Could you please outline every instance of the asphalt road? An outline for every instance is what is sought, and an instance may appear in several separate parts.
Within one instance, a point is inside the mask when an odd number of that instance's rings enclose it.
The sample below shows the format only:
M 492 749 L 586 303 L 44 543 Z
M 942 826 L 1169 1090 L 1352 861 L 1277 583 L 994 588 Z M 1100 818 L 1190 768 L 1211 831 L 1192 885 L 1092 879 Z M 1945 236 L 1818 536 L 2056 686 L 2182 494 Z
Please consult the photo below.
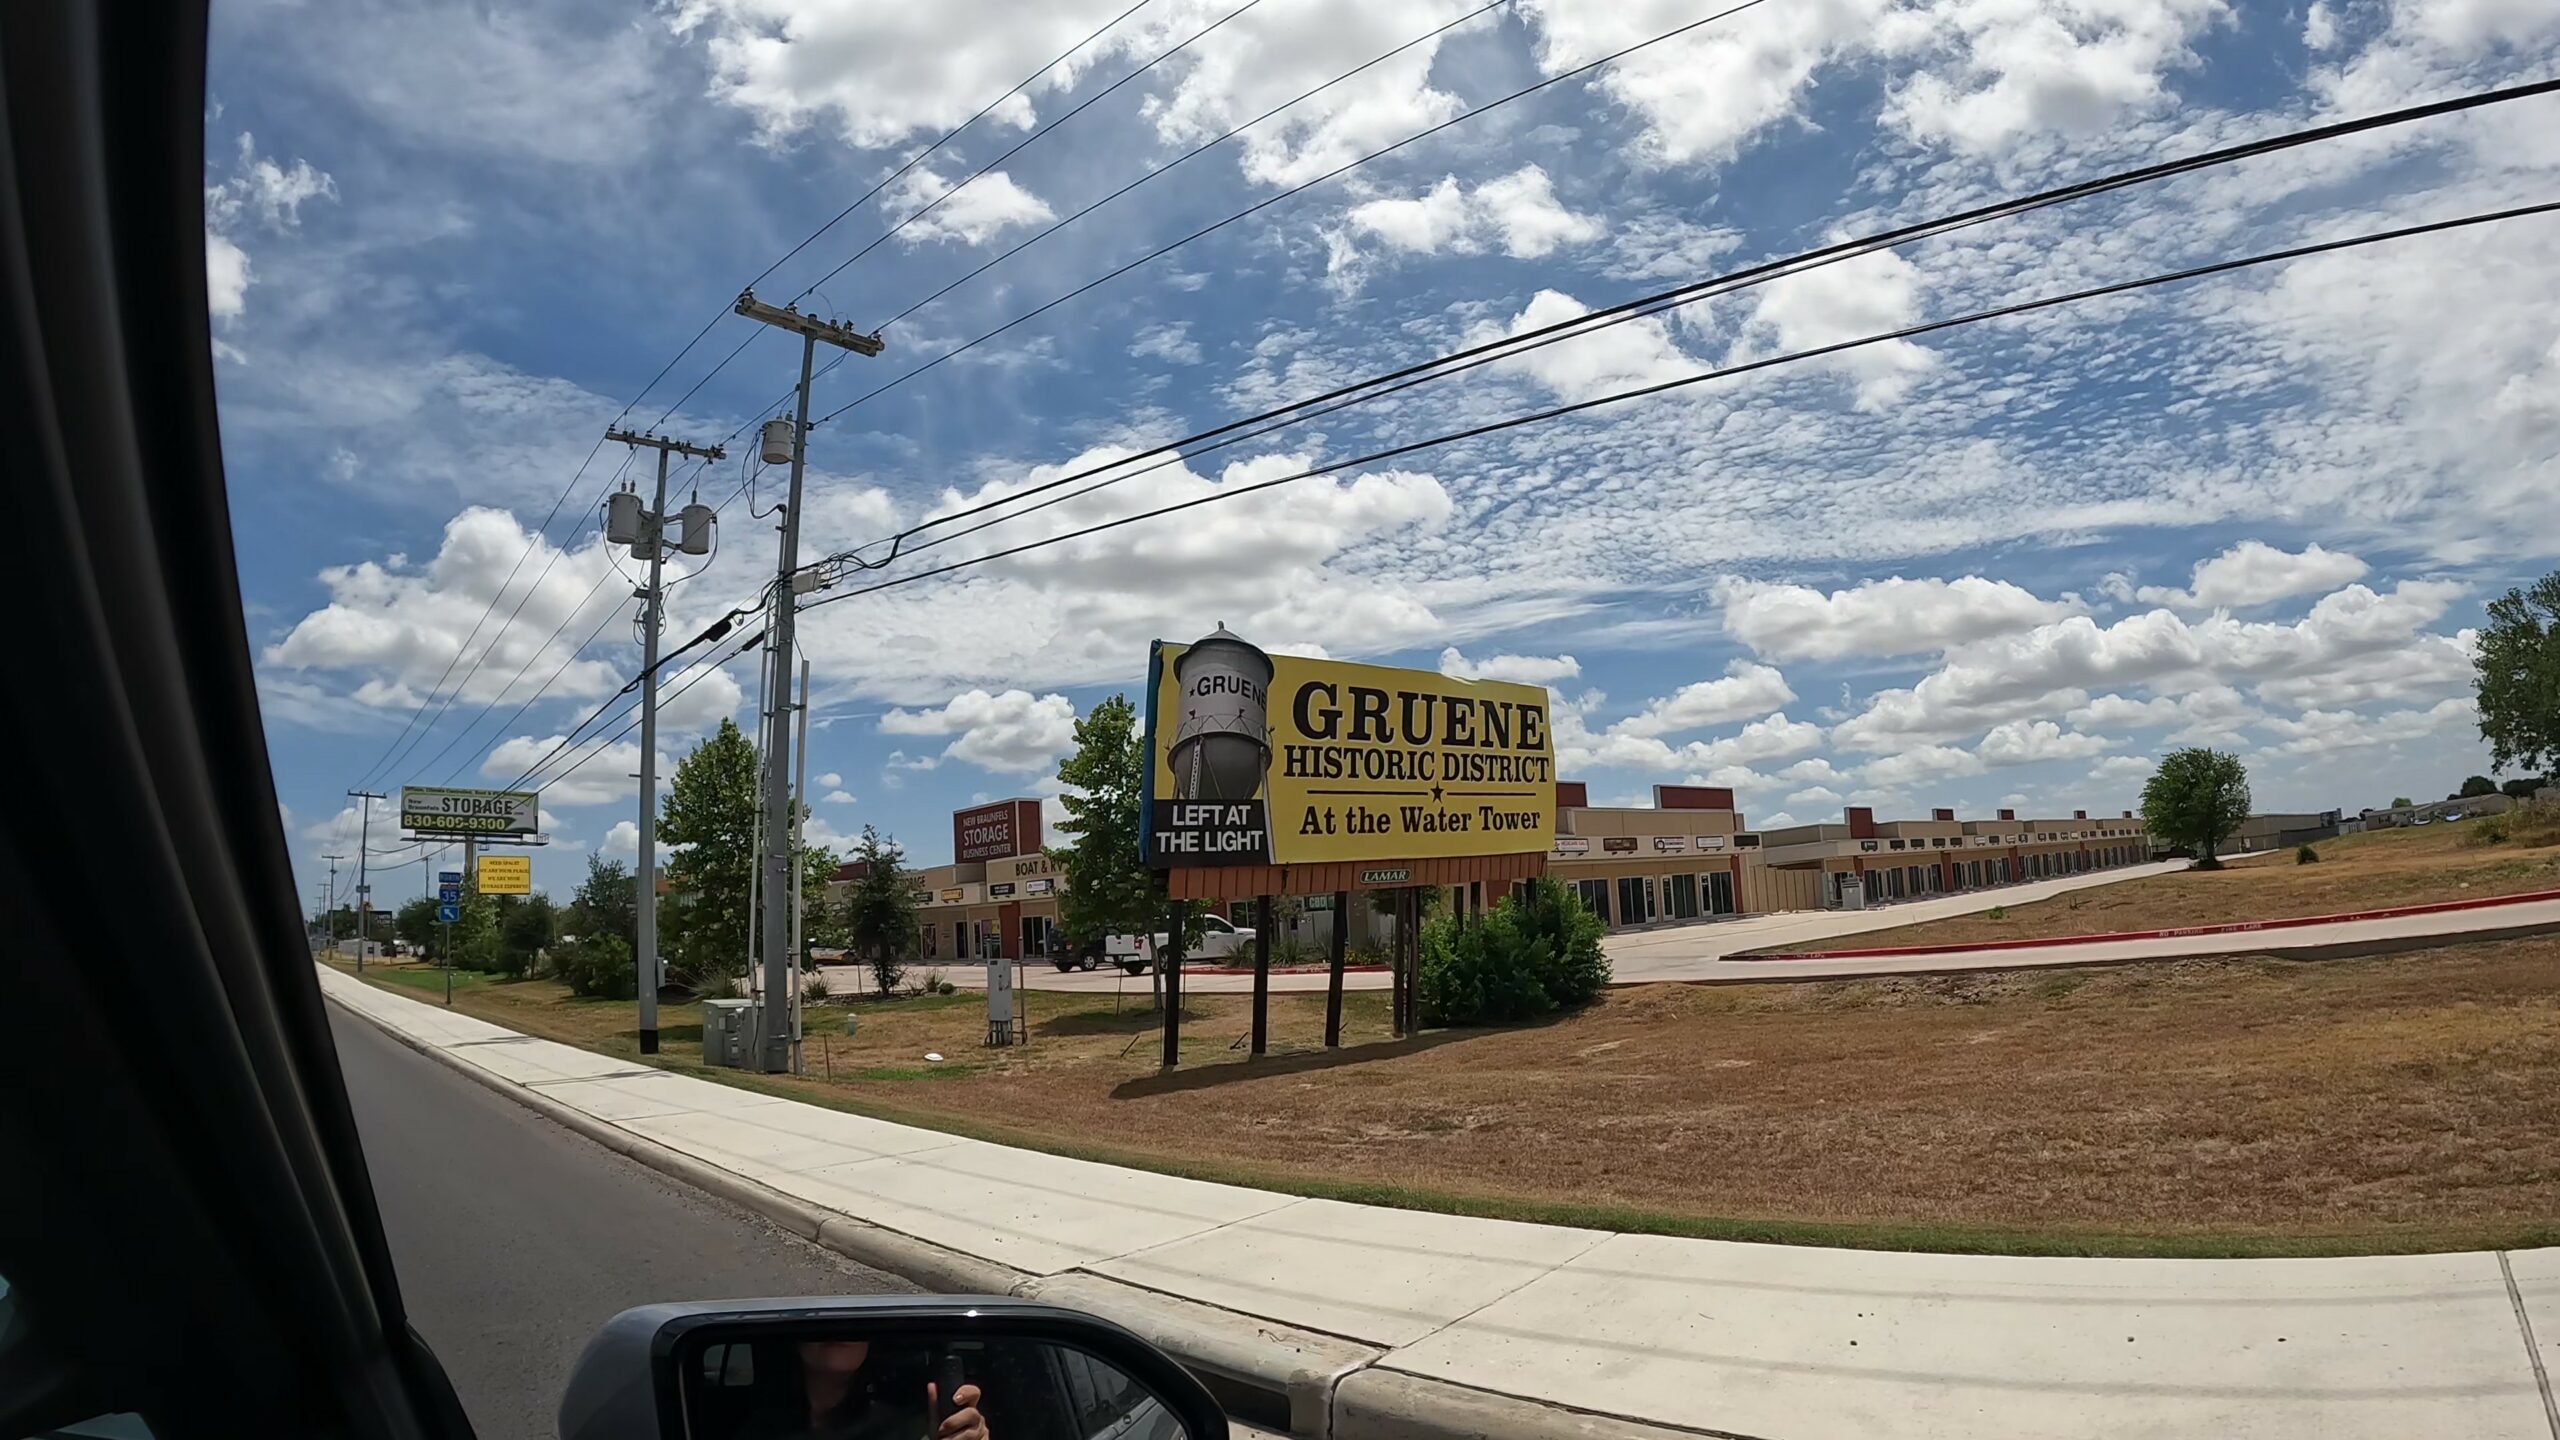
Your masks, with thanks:
M 842 1259 L 721 1200 L 682 1186 L 568 1131 L 332 1008 L 330 1019 L 409 1314 L 449 1374 L 482 1440 L 532 1440 L 555 1435 L 556 1406 L 570 1369 L 589 1336 L 618 1310 L 651 1301 L 915 1290 L 915 1285 Z

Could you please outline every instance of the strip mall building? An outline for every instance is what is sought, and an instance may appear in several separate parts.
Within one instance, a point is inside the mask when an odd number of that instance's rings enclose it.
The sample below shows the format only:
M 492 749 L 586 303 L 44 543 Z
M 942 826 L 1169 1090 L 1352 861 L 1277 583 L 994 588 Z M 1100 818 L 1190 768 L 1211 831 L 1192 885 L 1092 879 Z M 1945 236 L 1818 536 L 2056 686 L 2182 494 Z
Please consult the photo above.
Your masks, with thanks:
M 2140 820 L 2129 811 L 2115 817 L 2019 818 L 2011 809 L 1970 821 L 1943 807 L 1924 819 L 1878 821 L 1867 807 L 1848 807 L 1839 822 L 1752 831 L 1727 787 L 1655 786 L 1650 807 L 1594 807 L 1582 782 L 1558 784 L 1558 825 L 1547 868 L 1614 930 L 1673 924 L 1721 916 L 1879 904 L 2145 863 L 2153 848 Z M 1017 798 L 954 812 L 954 862 L 916 871 L 921 963 L 960 963 L 993 958 L 1039 958 L 1067 945 L 1057 920 L 1063 877 L 1042 852 L 1040 802 Z M 1302 920 L 1296 937 L 1314 945 L 1330 938 L 1331 912 L 1317 909 Z M 1353 906 L 1355 942 L 1381 922 L 1364 904 Z M 837 903 L 859 868 L 847 864 L 829 885 L 830 903 Z M 1251 924 L 1251 901 L 1232 907 L 1236 923 Z

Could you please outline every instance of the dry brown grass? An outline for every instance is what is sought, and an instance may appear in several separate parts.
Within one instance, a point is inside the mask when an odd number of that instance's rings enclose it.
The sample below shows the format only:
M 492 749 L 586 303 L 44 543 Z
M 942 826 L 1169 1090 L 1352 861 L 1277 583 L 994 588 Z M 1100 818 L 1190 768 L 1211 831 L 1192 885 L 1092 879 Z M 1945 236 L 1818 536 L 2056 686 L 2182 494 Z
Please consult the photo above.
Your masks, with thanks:
M 2088 888 L 2045 901 L 2008 907 L 2001 919 L 1975 914 L 1867 932 L 1825 948 L 1967 943 L 1987 940 L 2055 937 L 2315 915 L 2560 888 L 2560 844 L 2473 846 L 2466 825 L 2440 825 L 2346 836 L 2314 846 L 2321 862 L 2301 866 L 2290 849 L 2231 862 L 2221 871 L 2194 870 Z
M 1634 1229 L 1917 1247 L 2143 1253 L 2295 1253 L 2552 1243 L 2560 1180 L 2560 937 L 2363 960 L 2307 964 L 2258 956 L 2135 967 L 1735 987 L 1660 986 L 1614 991 L 1586 1012 L 1539 1027 L 1384 1041 L 1377 996 L 1355 996 L 1356 1048 L 1247 1063 L 1223 1047 L 1244 1028 L 1241 999 L 1204 996 L 1194 1007 L 1183 1069 L 1158 1075 L 1146 1016 L 1052 995 L 1026 1050 L 988 1053 L 974 1003 L 898 1004 L 864 1011 L 861 1035 L 811 1056 L 836 1079 L 741 1081 L 871 1113 L 1115 1161 L 1347 1198 Z M 485 987 L 457 999 L 490 1019 L 629 1053 L 628 1008 L 542 999 L 532 985 Z M 1274 1014 L 1288 1045 L 1314 1041 L 1320 1000 L 1288 996 Z M 669 1034 L 672 1063 L 698 1054 Z M 927 1047 L 952 1061 L 923 1067 Z

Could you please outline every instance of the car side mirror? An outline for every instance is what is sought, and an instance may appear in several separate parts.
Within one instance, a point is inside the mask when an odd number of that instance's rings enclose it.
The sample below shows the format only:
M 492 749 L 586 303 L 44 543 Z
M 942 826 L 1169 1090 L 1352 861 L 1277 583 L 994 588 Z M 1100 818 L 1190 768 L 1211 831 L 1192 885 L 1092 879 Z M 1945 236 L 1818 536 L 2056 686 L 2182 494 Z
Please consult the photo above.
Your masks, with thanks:
M 1153 1346 L 1117 1325 L 1076 1311 L 1003 1297 L 859 1296 L 649 1305 L 625 1311 L 603 1326 L 581 1355 L 563 1396 L 558 1419 L 560 1440 L 771 1440 L 816 1435 L 911 1440 L 1228 1440 L 1224 1411 L 1201 1383 Z

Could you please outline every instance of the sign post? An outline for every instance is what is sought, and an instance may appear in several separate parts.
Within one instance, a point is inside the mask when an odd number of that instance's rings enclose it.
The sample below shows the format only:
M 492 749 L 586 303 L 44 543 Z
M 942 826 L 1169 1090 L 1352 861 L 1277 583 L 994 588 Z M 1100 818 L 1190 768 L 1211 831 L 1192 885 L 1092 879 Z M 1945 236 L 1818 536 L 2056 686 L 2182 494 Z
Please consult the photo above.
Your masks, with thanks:
M 451 925 L 459 918 L 463 871 L 445 870 L 438 873 L 438 905 L 437 918 L 443 935 L 438 954 L 444 973 L 445 1003 L 450 1007 L 452 995 Z

